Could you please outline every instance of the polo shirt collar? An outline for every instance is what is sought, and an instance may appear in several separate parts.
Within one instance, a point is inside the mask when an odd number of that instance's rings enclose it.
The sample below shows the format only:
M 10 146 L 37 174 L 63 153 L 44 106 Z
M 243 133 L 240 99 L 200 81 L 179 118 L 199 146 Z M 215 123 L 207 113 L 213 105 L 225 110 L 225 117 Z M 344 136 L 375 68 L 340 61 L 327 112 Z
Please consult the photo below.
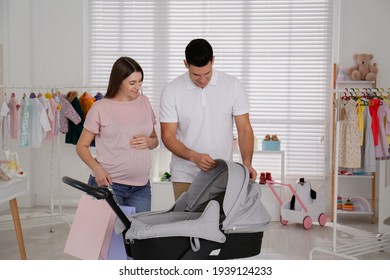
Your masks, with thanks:
M 185 75 L 185 82 L 188 89 L 194 89 L 198 87 L 192 82 L 192 81 L 189 76 L 189 72 L 187 71 Z M 219 75 L 219 71 L 218 71 L 214 69 L 213 68 L 212 77 L 208 85 L 206 86 L 212 85 L 214 85 L 213 86 L 217 84 L 217 82 Z

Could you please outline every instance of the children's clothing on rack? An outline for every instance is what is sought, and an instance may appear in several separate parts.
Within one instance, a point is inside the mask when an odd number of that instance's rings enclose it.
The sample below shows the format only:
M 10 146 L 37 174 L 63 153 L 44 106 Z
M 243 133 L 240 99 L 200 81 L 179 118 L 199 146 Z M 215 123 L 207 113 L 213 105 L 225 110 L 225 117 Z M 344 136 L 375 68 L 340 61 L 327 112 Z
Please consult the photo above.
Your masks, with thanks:
M 361 168 L 361 160 L 360 137 L 360 133 L 358 125 L 358 116 L 356 108 L 357 102 L 352 99 L 348 99 L 343 102 L 344 118 L 340 124 L 340 135 L 339 158 L 339 167 L 350 168 Z
M 75 123 L 70 120 L 68 122 L 68 131 L 65 138 L 65 143 L 72 144 L 76 145 L 81 134 L 83 129 L 84 123 L 85 118 L 83 113 L 80 101 L 77 95 L 76 96 L 74 92 L 69 96 L 68 95 L 68 100 L 71 104 L 71 105 L 77 113 L 79 116 L 81 120 L 78 124 Z
M 87 92 L 84 92 L 80 97 L 79 99 L 84 116 L 85 118 L 87 114 L 90 108 L 91 108 L 95 101 L 95 98 Z
M 74 124 L 78 124 L 81 122 L 81 118 L 79 114 L 76 111 L 71 104 L 65 97 L 60 95 L 59 97 L 58 95 L 59 101 L 59 105 L 61 106 L 60 115 L 60 123 L 59 130 L 60 132 L 65 134 L 69 131 L 69 127 L 68 120 L 71 120 Z
M 9 142 L 8 144 L 9 138 L 9 121 L 10 109 L 9 109 L 6 96 L 4 96 L 3 102 L 0 110 L 0 114 L 1 134 L 1 149 L 5 151 L 6 150 L 8 149 Z
M 372 99 L 370 102 L 369 108 L 372 119 L 372 130 L 374 142 L 374 146 L 377 146 L 378 144 L 379 126 L 379 121 L 377 112 L 379 108 L 381 101 L 378 99 Z
M 21 118 L 20 127 L 20 146 L 23 147 L 28 147 L 30 146 L 29 137 L 29 126 L 30 110 L 30 106 L 28 101 L 26 97 L 26 95 L 24 95 L 21 102 L 20 111 L 20 120 Z
M 46 135 L 46 139 L 50 140 L 53 139 L 54 136 L 58 134 L 57 132 L 56 134 L 56 120 L 58 119 L 59 109 L 59 105 L 50 93 L 49 94 L 45 94 L 45 96 L 47 99 L 49 103 L 51 112 L 52 114 L 52 118 L 49 118 L 50 127 L 51 127 L 50 131 L 48 131 Z M 58 126 L 58 121 L 57 124 Z
M 94 95 L 95 101 L 102 99 L 104 97 L 102 93 L 98 92 L 95 96 Z
M 50 131 L 51 127 L 50 126 L 49 119 L 46 112 L 45 108 L 39 100 L 35 95 L 31 95 L 29 101 L 30 105 L 29 128 L 29 139 L 31 140 L 30 145 L 31 148 L 40 148 L 42 141 L 46 135 L 46 132 Z
M 372 119 L 369 110 L 365 110 L 364 113 L 364 124 L 365 122 L 364 131 L 364 145 L 361 147 L 365 150 L 364 151 L 362 159 L 362 165 L 364 169 L 365 172 L 376 172 L 376 166 L 375 149 L 372 131 L 371 128 L 372 123 Z
M 376 172 L 376 159 L 389 159 L 389 144 L 388 137 L 390 134 L 390 111 L 388 101 L 388 97 L 379 96 L 376 91 L 362 92 L 356 92 L 354 88 L 353 92 L 344 91 L 344 96 L 340 98 L 341 102 L 340 121 L 339 146 L 338 155 L 339 153 L 338 162 L 340 168 L 354 168 L 363 169 L 364 172 Z
M 9 99 L 8 105 L 10 112 L 10 133 L 11 139 L 16 139 L 18 138 L 19 122 L 19 113 L 18 111 L 20 107 L 19 103 L 14 92 L 11 95 L 10 101 Z
M 377 158 L 389 157 L 389 143 L 388 143 L 386 135 L 390 135 L 390 111 L 389 106 L 387 102 L 382 102 L 377 111 L 378 123 L 378 145 L 375 146 L 375 154 Z
M 86 91 L 83 96 L 87 99 L 86 104 L 82 107 L 78 98 L 71 97 L 68 101 L 65 96 L 60 97 L 60 93 L 54 88 L 50 89 L 53 93 L 47 92 L 43 95 L 42 93 L 37 94 L 32 91 L 26 98 L 26 93 L 23 93 L 23 97 L 19 102 L 15 93 L 13 91 L 9 103 L 5 90 L 7 88 L 18 88 L 24 91 L 27 88 L 33 88 L 38 90 L 35 92 L 42 92 L 43 88 L 29 87 L 15 87 L 1 86 L 2 90 L 0 96 L 1 101 L 0 108 L 0 147 L 4 150 L 8 149 L 9 139 L 19 140 L 19 146 L 26 148 L 40 148 L 41 144 L 44 139 L 51 140 L 60 133 L 67 134 L 65 138 L 65 143 L 76 144 L 83 128 L 83 124 L 84 114 L 82 109 L 88 110 L 96 99 Z M 69 132 L 69 126 L 73 127 Z M 75 91 L 71 91 L 75 93 L 79 94 Z
M 356 109 L 357 108 L 358 121 L 358 125 L 360 137 L 360 145 L 362 146 L 364 142 L 364 116 L 365 108 L 363 100 L 360 99 L 356 101 L 358 102 Z

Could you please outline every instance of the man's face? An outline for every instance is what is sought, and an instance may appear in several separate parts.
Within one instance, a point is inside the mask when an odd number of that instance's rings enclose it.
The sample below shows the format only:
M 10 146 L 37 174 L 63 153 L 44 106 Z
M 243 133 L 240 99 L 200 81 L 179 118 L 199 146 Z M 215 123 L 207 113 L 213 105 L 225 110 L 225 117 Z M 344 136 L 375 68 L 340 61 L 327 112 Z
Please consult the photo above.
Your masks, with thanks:
M 212 75 L 212 68 L 213 62 L 210 62 L 206 65 L 202 67 L 199 67 L 191 65 L 184 61 L 185 65 L 189 72 L 189 76 L 193 83 L 197 86 L 201 88 L 202 88 L 206 87 L 211 79 Z

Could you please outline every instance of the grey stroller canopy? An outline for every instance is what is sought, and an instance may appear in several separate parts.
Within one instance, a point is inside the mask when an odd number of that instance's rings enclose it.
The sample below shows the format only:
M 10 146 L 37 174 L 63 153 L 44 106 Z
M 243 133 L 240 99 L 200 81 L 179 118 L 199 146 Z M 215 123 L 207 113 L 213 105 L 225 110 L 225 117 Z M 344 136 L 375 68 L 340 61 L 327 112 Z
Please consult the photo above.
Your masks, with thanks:
M 180 196 L 171 209 L 164 211 L 146 212 L 133 215 L 128 217 L 131 222 L 131 226 L 124 236 L 127 240 L 178 236 L 185 236 L 195 238 L 201 238 L 223 244 L 226 240 L 226 234 L 235 233 L 249 233 L 262 232 L 267 229 L 271 219 L 261 200 L 261 189 L 259 184 L 249 179 L 249 173 L 246 167 L 240 163 L 218 160 L 218 166 L 207 172 L 200 171 L 190 186 L 189 190 Z M 117 233 L 124 231 L 124 225 L 118 220 L 115 228 Z

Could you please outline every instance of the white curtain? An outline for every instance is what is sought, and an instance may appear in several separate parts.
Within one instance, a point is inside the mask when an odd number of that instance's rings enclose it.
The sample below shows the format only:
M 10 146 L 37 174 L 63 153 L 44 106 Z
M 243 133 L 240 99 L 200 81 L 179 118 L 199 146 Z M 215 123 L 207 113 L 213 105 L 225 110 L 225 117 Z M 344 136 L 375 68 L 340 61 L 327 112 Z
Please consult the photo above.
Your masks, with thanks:
M 330 139 L 327 134 L 330 119 L 329 112 L 329 98 L 331 74 L 331 60 L 332 16 L 333 2 L 329 0 L 303 0 L 299 1 L 277 0 L 268 1 L 262 0 L 206 0 L 202 1 L 178 0 L 136 0 L 132 1 L 90 0 L 88 10 L 88 59 L 89 84 L 106 85 L 113 62 L 120 56 L 131 56 L 141 64 L 145 73 L 144 92 L 150 99 L 157 116 L 160 95 L 163 85 L 186 70 L 183 64 L 185 46 L 192 39 L 201 37 L 206 39 L 213 45 L 215 56 L 214 67 L 238 77 L 243 83 L 249 97 L 251 108 L 251 120 L 255 134 L 261 141 L 266 134 L 277 134 L 286 153 L 286 176 L 301 177 L 323 177 L 327 175 L 329 162 L 327 158 Z

